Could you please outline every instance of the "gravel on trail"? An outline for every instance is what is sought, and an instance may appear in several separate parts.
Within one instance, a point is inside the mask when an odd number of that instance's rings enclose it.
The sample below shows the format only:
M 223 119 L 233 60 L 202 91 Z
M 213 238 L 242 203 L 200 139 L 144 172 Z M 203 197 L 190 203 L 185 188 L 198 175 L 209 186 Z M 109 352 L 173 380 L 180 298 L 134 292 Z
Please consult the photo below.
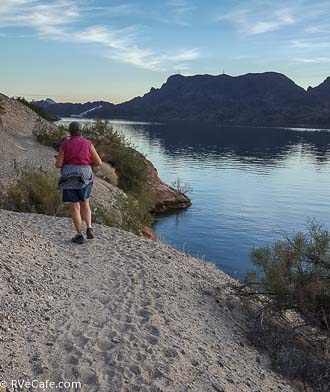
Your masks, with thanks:
M 6 381 L 10 390 L 11 380 L 18 379 L 59 382 L 81 382 L 81 389 L 66 389 L 92 392 L 143 391 L 195 392 L 222 391 L 292 391 L 290 385 L 267 367 L 267 358 L 262 359 L 245 338 L 245 320 L 238 301 L 227 286 L 234 281 L 210 263 L 202 262 L 158 242 L 146 240 L 121 230 L 95 225 L 96 238 L 83 245 L 71 244 L 70 239 L 74 232 L 70 219 L 0 211 L 0 380 Z

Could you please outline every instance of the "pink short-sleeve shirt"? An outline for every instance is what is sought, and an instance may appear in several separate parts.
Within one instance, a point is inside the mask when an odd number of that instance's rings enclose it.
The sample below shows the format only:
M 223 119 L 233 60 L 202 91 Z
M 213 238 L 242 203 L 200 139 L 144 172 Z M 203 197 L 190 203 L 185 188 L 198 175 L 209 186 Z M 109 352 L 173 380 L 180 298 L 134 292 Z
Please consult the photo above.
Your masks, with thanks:
M 61 144 L 61 148 L 63 149 L 64 153 L 64 164 L 77 165 L 85 165 L 90 166 L 92 162 L 92 158 L 91 149 L 92 143 L 88 140 L 80 136 L 73 136 Z

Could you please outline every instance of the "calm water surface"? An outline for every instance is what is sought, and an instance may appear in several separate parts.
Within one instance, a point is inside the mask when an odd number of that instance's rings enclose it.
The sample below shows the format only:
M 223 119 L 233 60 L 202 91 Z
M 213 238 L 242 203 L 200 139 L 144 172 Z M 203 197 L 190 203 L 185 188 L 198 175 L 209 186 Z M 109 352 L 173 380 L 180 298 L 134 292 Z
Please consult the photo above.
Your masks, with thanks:
M 270 244 L 284 232 L 288 233 L 305 228 L 307 219 L 314 218 L 327 227 L 330 217 L 330 132 L 326 131 L 259 128 L 224 127 L 188 122 L 161 124 L 137 123 L 117 120 L 112 122 L 114 127 L 126 135 L 138 149 L 152 161 L 158 170 L 160 177 L 170 184 L 179 177 L 194 189 L 190 195 L 193 204 L 190 209 L 171 216 L 158 219 L 154 228 L 160 240 L 195 256 L 216 263 L 218 267 L 234 277 L 241 278 L 246 270 L 250 268 L 250 253 L 252 247 Z

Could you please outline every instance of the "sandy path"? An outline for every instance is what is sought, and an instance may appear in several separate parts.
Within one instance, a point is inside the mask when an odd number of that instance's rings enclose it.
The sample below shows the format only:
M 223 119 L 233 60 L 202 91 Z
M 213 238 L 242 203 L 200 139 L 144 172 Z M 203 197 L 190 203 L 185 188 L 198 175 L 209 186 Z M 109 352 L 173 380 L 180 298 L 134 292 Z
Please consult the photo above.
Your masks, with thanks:
M 288 384 L 263 365 L 254 349 L 249 346 L 244 337 L 243 323 L 225 290 L 216 298 L 212 295 L 214 288 L 225 285 L 231 279 L 212 266 L 182 254 L 160 243 L 144 240 L 129 233 L 96 225 L 97 238 L 82 246 L 73 245 L 68 240 L 72 233 L 70 220 L 26 214 L 18 214 L 0 211 L 0 350 L 1 354 L 0 379 L 9 380 L 19 378 L 59 381 L 80 381 L 84 392 L 148 391 L 290 391 Z

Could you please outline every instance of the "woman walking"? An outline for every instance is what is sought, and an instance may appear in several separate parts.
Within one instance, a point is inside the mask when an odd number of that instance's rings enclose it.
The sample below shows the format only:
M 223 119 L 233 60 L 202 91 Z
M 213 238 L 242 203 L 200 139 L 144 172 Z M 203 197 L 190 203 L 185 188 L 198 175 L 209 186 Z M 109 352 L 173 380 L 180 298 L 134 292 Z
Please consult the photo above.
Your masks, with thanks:
M 69 202 L 72 219 L 77 233 L 72 239 L 72 242 L 79 244 L 85 243 L 85 238 L 82 232 L 82 221 L 84 220 L 87 226 L 86 235 L 88 239 L 93 239 L 94 235 L 92 227 L 92 216 L 89 201 L 93 185 L 94 174 L 91 167 L 101 166 L 102 162 L 92 143 L 88 140 L 82 137 L 82 125 L 78 122 L 72 122 L 69 126 L 70 138 L 61 144 L 56 160 L 55 167 L 61 169 L 61 176 L 59 182 L 59 189 L 63 190 L 62 199 L 63 202 Z

